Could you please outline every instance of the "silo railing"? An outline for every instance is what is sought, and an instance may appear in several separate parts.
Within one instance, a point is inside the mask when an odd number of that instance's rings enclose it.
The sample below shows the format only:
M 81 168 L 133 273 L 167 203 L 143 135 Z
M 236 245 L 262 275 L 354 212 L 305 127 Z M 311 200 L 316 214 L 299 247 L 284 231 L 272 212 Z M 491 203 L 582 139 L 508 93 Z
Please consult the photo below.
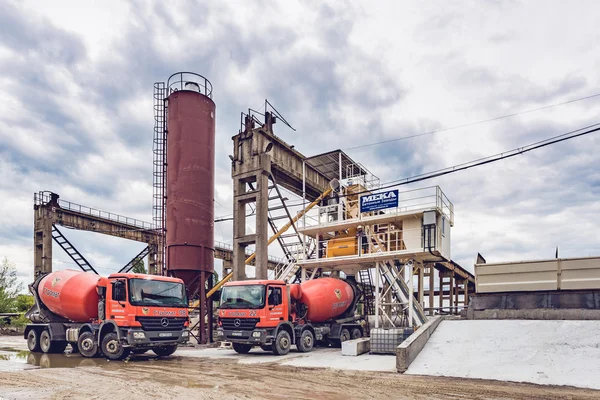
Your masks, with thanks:
M 176 91 L 196 91 L 212 99 L 212 85 L 210 81 L 201 75 L 191 72 L 179 72 L 170 76 L 167 82 L 167 96 Z

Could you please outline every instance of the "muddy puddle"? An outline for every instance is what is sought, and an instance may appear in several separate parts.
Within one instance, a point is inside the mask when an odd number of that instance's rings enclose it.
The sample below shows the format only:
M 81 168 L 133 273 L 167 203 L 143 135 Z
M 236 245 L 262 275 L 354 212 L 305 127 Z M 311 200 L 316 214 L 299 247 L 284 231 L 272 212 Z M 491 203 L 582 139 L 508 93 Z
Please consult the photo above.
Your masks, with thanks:
M 56 354 L 34 353 L 24 350 L 20 350 L 9 348 L 0 348 L 0 371 L 13 371 L 37 368 L 64 368 L 87 367 L 107 367 L 112 363 L 103 357 L 95 358 L 87 358 L 83 357 L 79 354 Z M 148 355 L 139 355 L 121 362 L 130 363 L 152 360 L 156 358 Z

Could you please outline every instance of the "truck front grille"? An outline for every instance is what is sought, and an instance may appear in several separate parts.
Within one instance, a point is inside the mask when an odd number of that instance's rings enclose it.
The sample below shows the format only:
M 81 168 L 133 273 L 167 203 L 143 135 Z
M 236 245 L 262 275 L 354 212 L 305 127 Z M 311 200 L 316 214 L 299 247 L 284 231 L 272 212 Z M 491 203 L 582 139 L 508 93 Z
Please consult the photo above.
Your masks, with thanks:
M 242 330 L 247 331 L 254 330 L 256 325 L 260 320 L 257 318 L 221 318 L 222 325 L 223 329 L 228 330 Z
M 143 330 L 148 331 L 175 331 L 182 330 L 187 319 L 186 317 L 181 318 L 167 317 L 141 317 L 137 316 L 136 320 L 141 323 Z

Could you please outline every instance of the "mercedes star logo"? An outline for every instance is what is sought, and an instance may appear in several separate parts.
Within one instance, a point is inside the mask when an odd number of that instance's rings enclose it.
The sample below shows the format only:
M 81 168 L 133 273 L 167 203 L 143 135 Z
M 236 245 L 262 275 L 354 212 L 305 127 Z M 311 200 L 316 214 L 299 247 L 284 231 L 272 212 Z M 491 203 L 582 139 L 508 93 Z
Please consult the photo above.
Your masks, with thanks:
M 241 320 L 239 319 L 235 319 L 234 321 L 234 325 L 236 328 L 240 327 L 241 323 Z
M 161 326 L 163 327 L 167 327 L 169 324 L 169 322 L 167 318 L 162 318 L 161 321 Z

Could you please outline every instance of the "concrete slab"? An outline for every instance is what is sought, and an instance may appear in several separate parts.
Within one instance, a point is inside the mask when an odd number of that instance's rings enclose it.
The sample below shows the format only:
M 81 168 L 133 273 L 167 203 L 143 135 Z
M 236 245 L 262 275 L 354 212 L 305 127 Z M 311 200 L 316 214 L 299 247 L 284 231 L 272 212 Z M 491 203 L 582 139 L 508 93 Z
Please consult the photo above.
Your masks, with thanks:
M 568 385 L 586 388 L 600 389 L 600 329 L 600 321 L 544 321 L 512 320 L 446 320 L 441 322 L 422 351 L 408 368 L 406 374 L 444 376 L 471 378 L 490 379 L 551 385 Z
M 286 355 L 282 356 L 276 356 L 269 352 L 265 352 L 258 348 L 253 349 L 250 353 L 243 355 L 237 354 L 234 350 L 215 348 L 208 349 L 180 349 L 174 354 L 177 356 L 237 360 L 238 363 L 243 364 L 275 363 L 280 365 L 289 366 L 313 368 L 327 368 L 347 370 L 391 372 L 396 372 L 396 357 L 392 355 L 370 355 L 366 354 L 355 357 L 347 357 L 342 355 L 340 349 L 324 348 L 318 348 L 308 353 L 300 353 L 296 351 L 292 351 Z
M 234 350 L 225 348 L 191 349 L 187 349 L 178 349 L 176 353 L 177 356 L 188 357 L 196 357 L 220 359 L 229 359 L 236 360 L 242 364 L 248 364 L 269 363 L 278 362 L 292 358 L 303 356 L 303 353 L 291 352 L 286 355 L 281 356 L 277 356 L 270 352 L 266 352 L 259 348 L 252 349 L 248 354 L 242 355 L 235 352 Z
M 341 355 L 340 349 L 319 349 L 310 353 L 304 353 L 304 356 L 285 361 L 281 365 L 300 367 L 323 368 L 327 368 L 345 370 L 366 371 L 389 372 L 396 373 L 396 357 L 392 355 L 373 355 L 365 354 L 355 357 L 349 357 Z
M 369 352 L 370 348 L 370 338 L 361 338 L 360 339 L 348 340 L 342 343 L 342 347 L 341 351 L 343 356 L 357 356 Z

